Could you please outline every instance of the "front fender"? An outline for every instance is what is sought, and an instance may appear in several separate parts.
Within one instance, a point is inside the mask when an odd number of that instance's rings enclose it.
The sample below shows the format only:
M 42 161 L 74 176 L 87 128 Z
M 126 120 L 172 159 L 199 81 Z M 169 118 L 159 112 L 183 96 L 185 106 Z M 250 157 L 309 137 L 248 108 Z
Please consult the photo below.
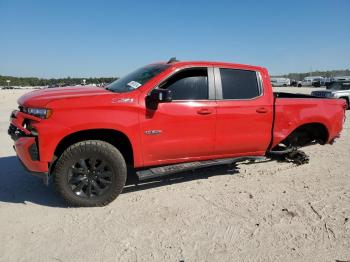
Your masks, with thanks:
M 54 111 L 54 113 L 50 119 L 33 124 L 33 126 L 37 129 L 38 133 L 40 158 L 43 161 L 51 162 L 54 156 L 54 153 L 59 143 L 66 137 L 76 132 L 97 129 L 106 129 L 118 131 L 126 135 L 131 143 L 134 152 L 140 152 L 139 121 L 137 111 L 120 112 L 119 110 L 112 110 L 108 109 L 102 110 L 90 109 L 85 109 L 83 113 L 82 110 L 75 110 L 71 112 L 60 112 Z M 143 162 L 140 158 L 139 154 L 135 154 L 135 163 Z

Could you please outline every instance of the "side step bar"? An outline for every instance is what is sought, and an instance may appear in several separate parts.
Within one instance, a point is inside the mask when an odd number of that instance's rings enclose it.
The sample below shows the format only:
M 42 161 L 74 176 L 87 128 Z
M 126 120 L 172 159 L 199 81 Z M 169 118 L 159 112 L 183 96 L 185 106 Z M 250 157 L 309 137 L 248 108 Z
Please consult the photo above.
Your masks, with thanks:
M 265 157 L 255 156 L 248 156 L 246 157 L 228 158 L 212 160 L 200 161 L 176 164 L 163 166 L 140 170 L 136 172 L 137 176 L 138 176 L 139 180 L 144 180 L 152 178 L 164 176 L 185 171 L 193 170 L 201 168 L 213 166 L 222 165 L 235 164 L 233 163 L 249 160 L 260 160 L 265 159 Z

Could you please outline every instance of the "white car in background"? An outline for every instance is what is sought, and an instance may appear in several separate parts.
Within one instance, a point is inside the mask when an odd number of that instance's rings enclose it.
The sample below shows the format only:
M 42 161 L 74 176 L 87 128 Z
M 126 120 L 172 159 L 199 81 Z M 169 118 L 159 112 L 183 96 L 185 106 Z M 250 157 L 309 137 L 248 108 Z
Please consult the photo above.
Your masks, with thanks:
M 290 86 L 291 82 L 292 81 L 288 78 L 274 77 L 273 77 L 269 80 L 271 81 L 271 85 L 274 86 Z
M 331 80 L 331 82 L 339 82 L 346 81 L 350 81 L 350 76 L 335 76 L 337 77 L 332 77 Z
M 331 98 L 345 99 L 347 105 L 347 109 L 350 109 L 350 77 L 349 80 L 343 80 L 343 79 L 336 81 L 332 82 L 329 86 L 326 87 L 326 90 L 318 91 L 312 91 L 311 94 L 313 96 Z
M 326 81 L 325 86 L 328 88 L 332 83 L 337 82 L 350 82 L 350 76 L 336 76 L 334 77 L 326 78 Z

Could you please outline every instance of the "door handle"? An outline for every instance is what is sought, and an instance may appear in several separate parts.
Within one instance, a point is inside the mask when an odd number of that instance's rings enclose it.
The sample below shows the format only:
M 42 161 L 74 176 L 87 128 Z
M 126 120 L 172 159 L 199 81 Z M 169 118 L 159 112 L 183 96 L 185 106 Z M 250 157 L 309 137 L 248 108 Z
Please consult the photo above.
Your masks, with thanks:
M 213 112 L 211 109 L 207 108 L 202 108 L 198 110 L 197 113 L 201 115 L 206 115 L 214 113 Z
M 257 111 L 255 112 L 260 113 L 267 113 L 268 111 L 268 109 L 264 107 L 261 107 L 255 110 Z

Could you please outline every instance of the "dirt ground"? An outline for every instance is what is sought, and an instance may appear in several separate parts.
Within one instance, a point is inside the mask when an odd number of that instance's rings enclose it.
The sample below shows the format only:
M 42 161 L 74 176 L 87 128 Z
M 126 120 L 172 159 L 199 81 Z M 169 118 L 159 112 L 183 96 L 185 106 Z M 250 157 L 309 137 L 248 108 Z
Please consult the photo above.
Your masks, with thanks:
M 240 163 L 237 171 L 224 167 L 211 168 L 136 185 L 130 182 L 116 201 L 103 208 L 67 208 L 51 186 L 47 187 L 38 179 L 25 172 L 17 159 L 7 132 L 10 111 L 17 107 L 16 99 L 26 91 L 14 90 L 2 90 L 0 94 L 0 261 L 208 261 L 350 261 L 350 150 L 349 113 L 342 136 L 334 145 L 314 146 L 304 149 L 310 155 L 310 164 L 298 166 L 289 163 L 263 162 L 254 164 Z M 292 92 L 311 92 L 308 88 L 283 88 Z

